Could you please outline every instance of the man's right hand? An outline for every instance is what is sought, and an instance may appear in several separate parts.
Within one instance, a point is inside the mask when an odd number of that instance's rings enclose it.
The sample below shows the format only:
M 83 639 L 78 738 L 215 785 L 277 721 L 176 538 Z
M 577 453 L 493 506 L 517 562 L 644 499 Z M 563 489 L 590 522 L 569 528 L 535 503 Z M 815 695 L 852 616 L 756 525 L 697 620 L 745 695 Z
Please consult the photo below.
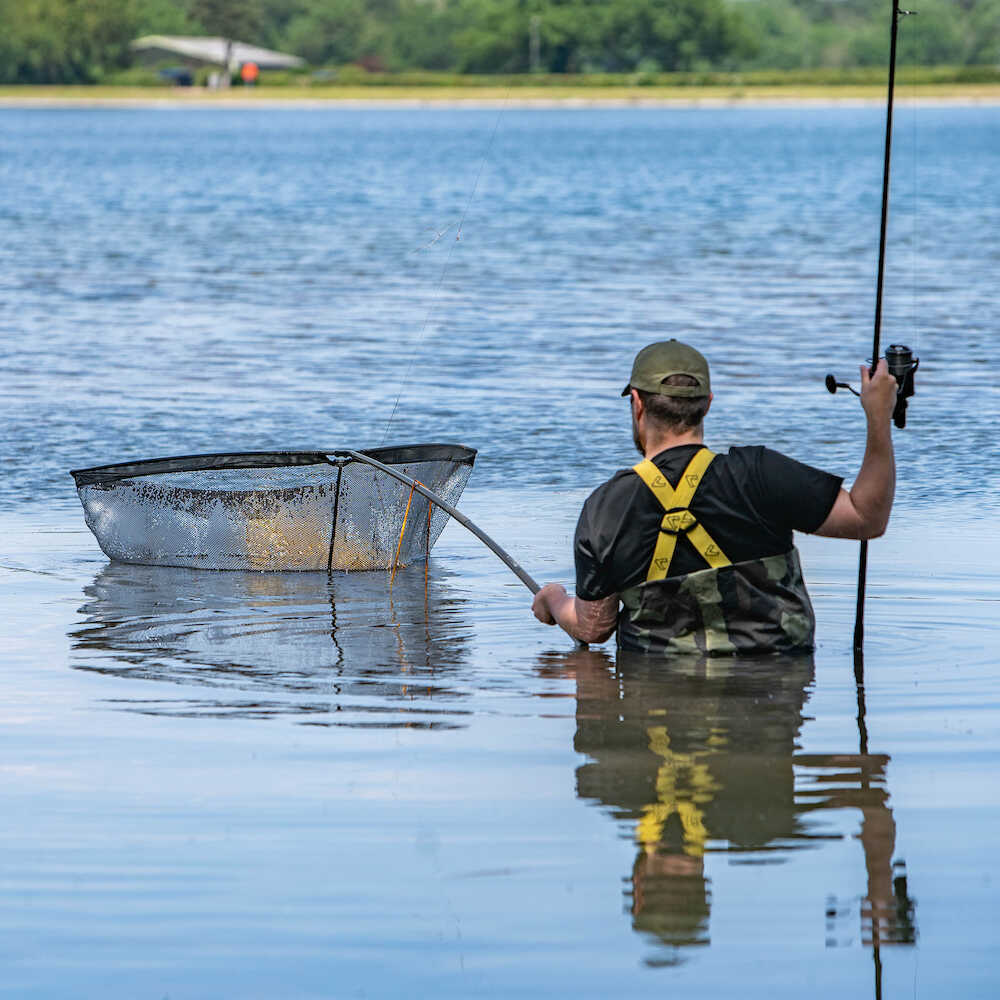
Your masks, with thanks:
M 561 607 L 568 599 L 567 592 L 563 586 L 553 583 L 547 583 L 535 594 L 532 605 L 532 610 L 536 618 L 545 625 L 554 625 L 558 623 L 554 611 L 554 607 Z
M 878 423 L 888 423 L 892 416 L 897 400 L 898 383 L 894 376 L 889 373 L 886 360 L 883 358 L 878 361 L 874 374 L 870 375 L 867 365 L 861 365 L 861 404 L 869 420 Z

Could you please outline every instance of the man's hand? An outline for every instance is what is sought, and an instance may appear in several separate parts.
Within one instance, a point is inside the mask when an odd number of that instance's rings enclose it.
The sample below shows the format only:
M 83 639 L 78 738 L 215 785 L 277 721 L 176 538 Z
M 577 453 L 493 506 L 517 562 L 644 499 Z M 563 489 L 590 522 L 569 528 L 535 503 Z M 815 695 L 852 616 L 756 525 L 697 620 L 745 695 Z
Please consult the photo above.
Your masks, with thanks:
M 533 598 L 532 610 L 536 618 L 545 625 L 557 625 L 553 612 L 553 608 L 557 601 L 560 605 L 568 599 L 568 595 L 564 587 L 555 583 L 549 583 L 542 587 Z M 549 604 L 551 599 L 553 603 Z
M 894 376 L 889 373 L 886 360 L 883 358 L 878 361 L 874 374 L 870 375 L 867 365 L 860 366 L 861 378 L 861 404 L 869 420 L 878 423 L 889 423 L 896 404 L 898 384 Z

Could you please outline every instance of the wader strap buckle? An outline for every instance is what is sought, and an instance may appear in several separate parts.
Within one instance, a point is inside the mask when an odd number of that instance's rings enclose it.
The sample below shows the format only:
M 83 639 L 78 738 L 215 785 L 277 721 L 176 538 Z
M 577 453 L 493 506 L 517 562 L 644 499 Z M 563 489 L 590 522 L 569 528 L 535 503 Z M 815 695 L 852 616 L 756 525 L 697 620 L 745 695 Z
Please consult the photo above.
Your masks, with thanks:
M 664 516 L 661 522 L 660 531 L 673 535 L 688 531 L 698 524 L 693 514 L 685 508 L 674 508 L 668 511 Z

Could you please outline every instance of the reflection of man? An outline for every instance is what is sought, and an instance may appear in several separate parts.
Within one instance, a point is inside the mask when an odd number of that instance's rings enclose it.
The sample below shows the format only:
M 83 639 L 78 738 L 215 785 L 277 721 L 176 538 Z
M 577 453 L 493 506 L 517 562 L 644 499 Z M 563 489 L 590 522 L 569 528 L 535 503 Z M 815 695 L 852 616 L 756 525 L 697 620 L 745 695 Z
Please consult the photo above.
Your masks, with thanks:
M 814 618 L 793 539 L 793 530 L 854 539 L 874 538 L 886 529 L 895 489 L 890 419 L 896 400 L 896 383 L 881 360 L 871 378 L 863 367 L 861 401 L 869 423 L 864 461 L 850 492 L 841 488 L 841 479 L 762 447 L 731 448 L 727 455 L 715 455 L 703 445 L 703 421 L 712 401 L 708 365 L 701 353 L 675 340 L 648 345 L 637 355 L 625 394 L 630 397 L 634 439 L 643 460 L 631 470 L 622 470 L 591 494 L 581 513 L 575 538 L 576 596 L 571 598 L 560 584 L 548 584 L 537 593 L 532 611 L 545 624 L 558 624 L 573 637 L 584 642 L 604 642 L 617 627 L 620 647 L 645 652 L 769 653 L 807 651 L 813 647 Z
M 689 657 L 664 662 L 620 651 L 615 664 L 599 651 L 579 651 L 546 662 L 575 675 L 578 723 L 573 747 L 589 759 L 576 771 L 577 796 L 610 808 L 615 818 L 626 823 L 638 849 L 631 876 L 630 907 L 633 927 L 674 948 L 708 943 L 711 892 L 704 859 L 715 852 L 737 852 L 750 859 L 824 844 L 807 815 L 816 810 L 857 808 L 862 816 L 860 836 L 870 886 L 866 902 L 883 941 L 912 940 L 912 929 L 901 926 L 891 878 L 895 828 L 885 788 L 886 756 L 865 754 L 801 756 L 796 751 L 813 665 L 811 656 L 761 658 L 730 663 Z

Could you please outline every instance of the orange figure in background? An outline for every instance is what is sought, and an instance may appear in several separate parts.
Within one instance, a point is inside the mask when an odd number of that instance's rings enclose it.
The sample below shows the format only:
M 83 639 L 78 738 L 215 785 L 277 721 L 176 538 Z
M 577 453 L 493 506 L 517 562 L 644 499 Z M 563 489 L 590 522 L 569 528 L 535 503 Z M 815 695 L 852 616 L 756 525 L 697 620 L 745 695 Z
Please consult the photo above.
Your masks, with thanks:
M 247 86 L 252 86 L 256 84 L 260 74 L 259 66 L 253 62 L 247 62 L 241 65 L 240 73 L 243 83 Z

